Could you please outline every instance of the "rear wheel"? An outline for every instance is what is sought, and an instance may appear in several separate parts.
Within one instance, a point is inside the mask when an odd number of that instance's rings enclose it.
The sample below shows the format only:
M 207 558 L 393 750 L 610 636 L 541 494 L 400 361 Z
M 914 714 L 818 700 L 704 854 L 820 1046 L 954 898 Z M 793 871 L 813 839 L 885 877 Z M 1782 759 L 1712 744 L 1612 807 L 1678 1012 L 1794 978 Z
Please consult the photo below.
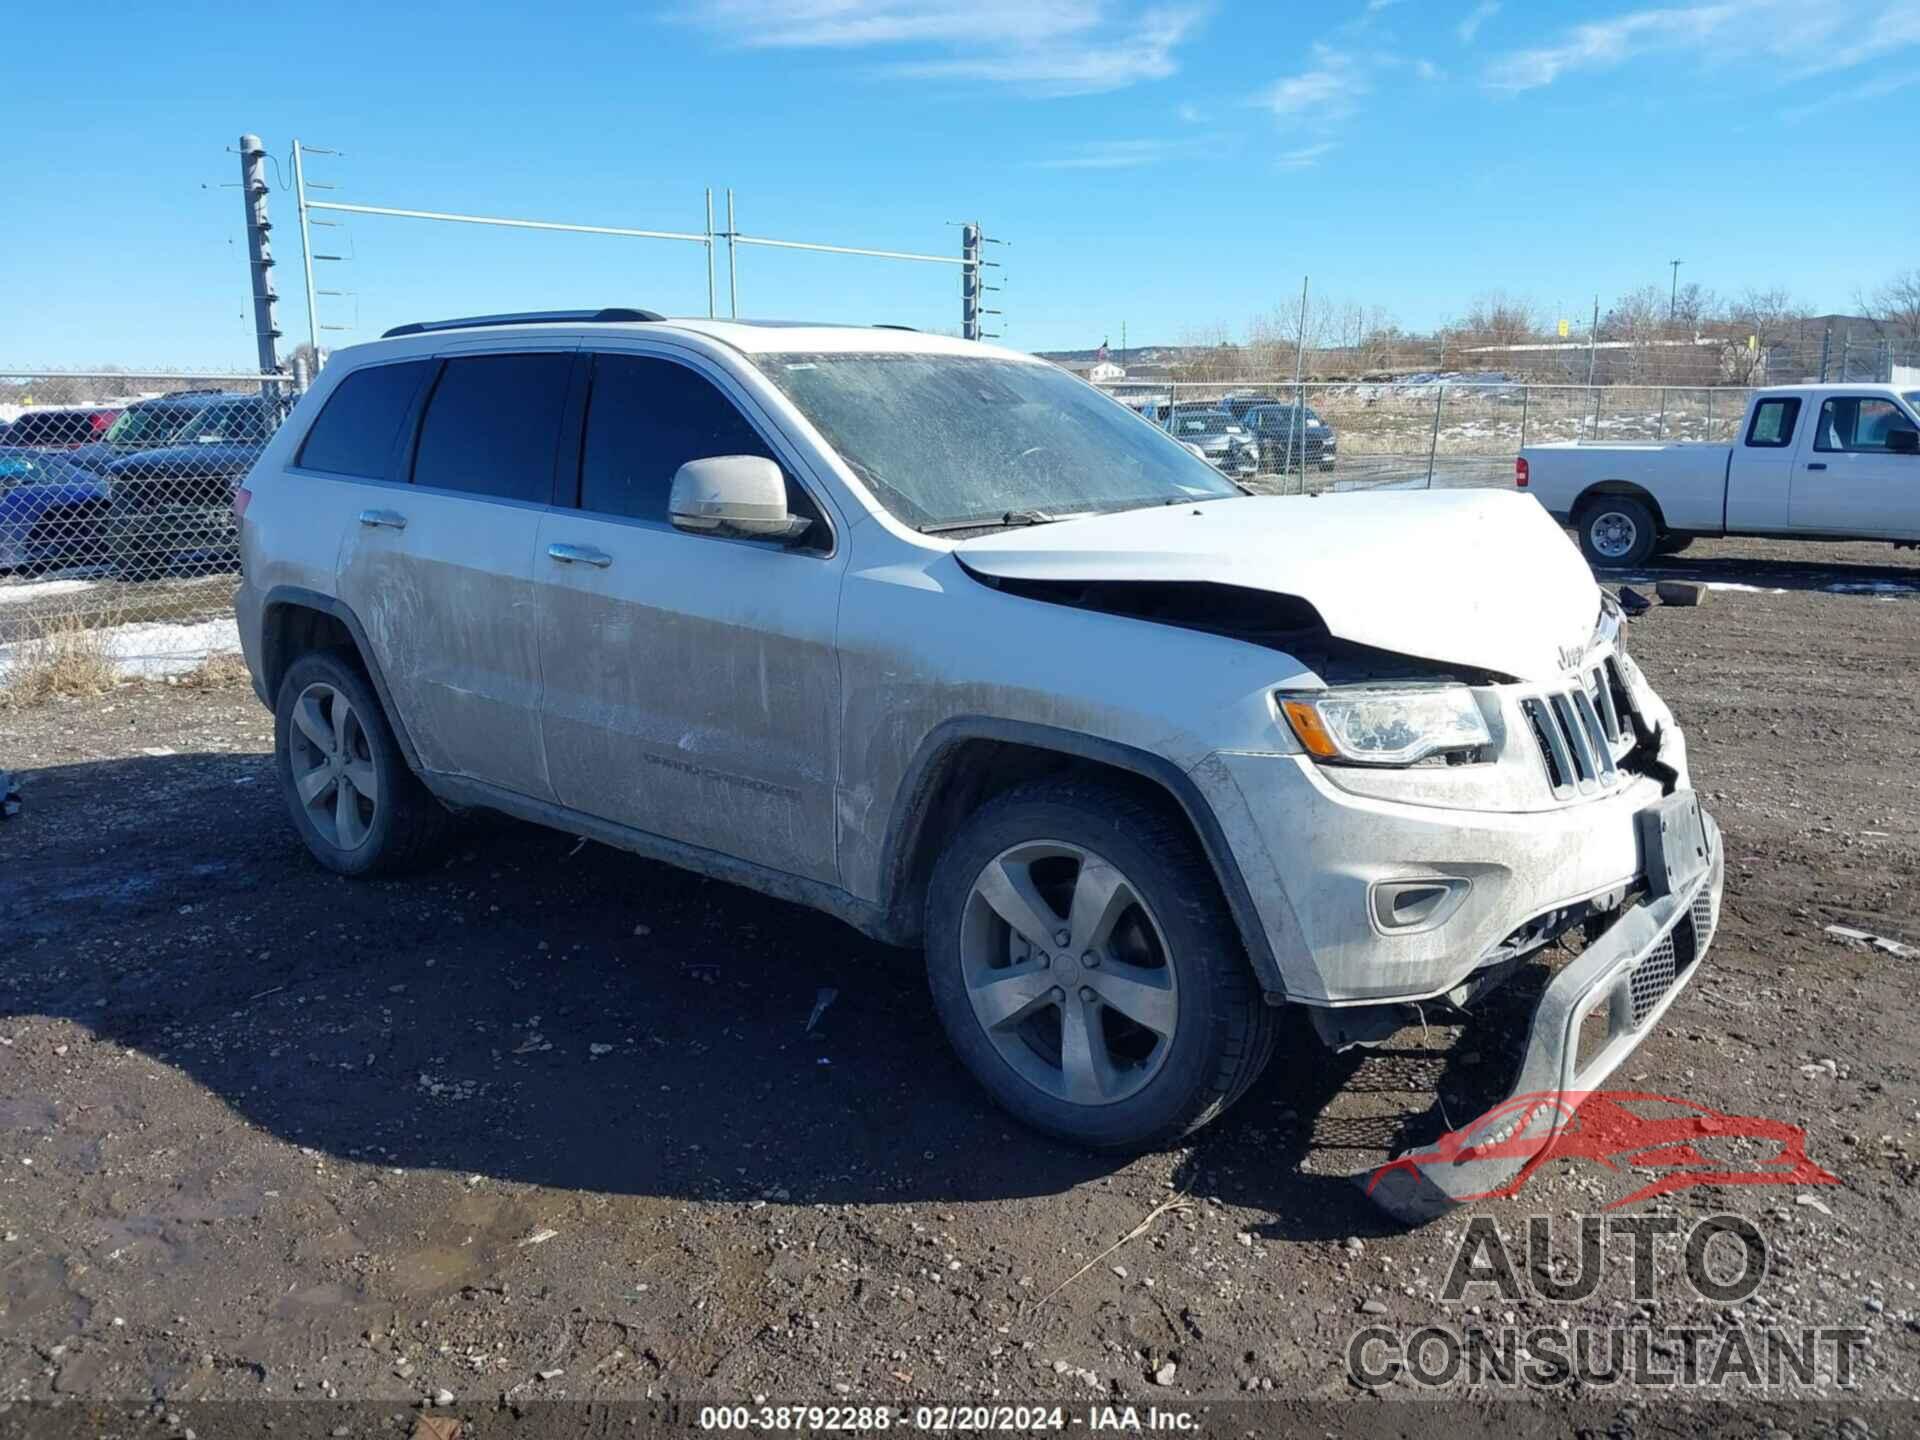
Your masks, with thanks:
M 397 872 L 422 863 L 438 849 L 452 825 L 450 815 L 412 773 L 394 737 L 377 696 L 351 651 L 329 650 L 302 655 L 287 669 L 276 702 L 276 763 L 293 824 L 317 861 L 340 874 L 355 876 Z
M 1650 507 L 1636 497 L 1623 495 L 1602 495 L 1585 503 L 1576 519 L 1580 546 L 1590 565 L 1599 568 L 1632 567 L 1643 563 L 1653 554 L 1659 531 Z
M 1049 781 L 1020 787 L 990 802 L 966 822 L 938 863 L 929 895 L 927 958 L 934 1002 L 954 1047 L 971 1072 L 1005 1109 L 1034 1129 L 1096 1148 L 1130 1149 L 1165 1143 L 1207 1122 L 1245 1091 L 1271 1055 L 1276 1018 L 1264 1002 L 1211 870 L 1178 816 L 1121 788 L 1080 781 Z

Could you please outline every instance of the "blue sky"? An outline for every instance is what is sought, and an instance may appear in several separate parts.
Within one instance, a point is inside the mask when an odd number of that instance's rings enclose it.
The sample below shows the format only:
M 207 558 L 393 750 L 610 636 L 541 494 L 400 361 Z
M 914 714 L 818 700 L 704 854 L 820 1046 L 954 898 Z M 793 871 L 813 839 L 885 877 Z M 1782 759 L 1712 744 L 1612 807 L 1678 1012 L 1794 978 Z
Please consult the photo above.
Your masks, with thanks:
M 294 137 L 344 153 L 309 166 L 337 200 L 656 228 L 700 230 L 704 187 L 735 187 L 742 232 L 951 254 L 964 218 L 1004 237 L 1006 340 L 1025 349 L 1153 342 L 1233 332 L 1296 295 L 1303 272 L 1326 298 L 1382 307 L 1410 329 L 1430 328 L 1490 290 L 1530 296 L 1550 318 L 1669 275 L 1728 293 L 1780 285 L 1827 311 L 1920 261 L 1914 134 L 1920 117 L 1920 0 L 1674 0 L 1655 6 L 1478 0 L 1343 0 L 1313 5 L 1234 0 L 675 0 L 663 4 L 397 6 L 343 2 L 326 6 L 138 5 L 92 9 L 78 45 L 71 16 L 40 6 L 11 17 L 0 70 L 10 101 L 0 363 L 249 365 L 252 353 L 235 139 L 254 130 L 281 161 Z M 348 344 L 405 319 L 499 309 L 618 303 L 704 314 L 707 287 L 701 246 L 355 219 L 322 234 L 321 285 L 353 293 L 322 303 L 323 344 Z M 953 269 L 754 250 L 740 255 L 742 313 L 953 327 L 959 286 Z M 307 334 L 293 197 L 272 194 L 287 345 Z

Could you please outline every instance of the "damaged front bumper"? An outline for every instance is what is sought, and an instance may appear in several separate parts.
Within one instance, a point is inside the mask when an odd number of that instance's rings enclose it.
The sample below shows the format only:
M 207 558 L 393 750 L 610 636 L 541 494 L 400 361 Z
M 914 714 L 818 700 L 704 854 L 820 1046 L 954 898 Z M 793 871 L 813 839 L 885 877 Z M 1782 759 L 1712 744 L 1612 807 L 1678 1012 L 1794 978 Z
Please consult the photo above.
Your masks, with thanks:
M 1724 853 L 1718 826 L 1701 816 L 1709 856 L 1704 872 L 1667 894 L 1626 910 L 1550 981 L 1535 1008 L 1523 1061 L 1510 1095 L 1469 1124 L 1418 1151 L 1401 1156 L 1362 1179 L 1371 1199 L 1404 1223 L 1422 1223 L 1472 1200 L 1514 1193 L 1569 1124 L 1581 1104 L 1643 1040 L 1695 974 L 1718 925 L 1724 882 Z

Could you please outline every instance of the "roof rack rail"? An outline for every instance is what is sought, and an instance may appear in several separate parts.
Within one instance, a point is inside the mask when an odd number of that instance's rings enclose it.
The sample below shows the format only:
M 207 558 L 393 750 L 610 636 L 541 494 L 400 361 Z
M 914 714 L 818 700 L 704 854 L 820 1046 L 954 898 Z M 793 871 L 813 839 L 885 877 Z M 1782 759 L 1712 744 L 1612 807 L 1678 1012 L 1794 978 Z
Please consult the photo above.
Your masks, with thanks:
M 402 324 L 385 331 L 381 338 L 392 338 L 470 328 L 524 324 L 560 323 L 612 323 L 655 322 L 663 320 L 664 316 L 648 310 L 623 307 L 606 307 L 596 310 L 573 310 L 506 313 Z

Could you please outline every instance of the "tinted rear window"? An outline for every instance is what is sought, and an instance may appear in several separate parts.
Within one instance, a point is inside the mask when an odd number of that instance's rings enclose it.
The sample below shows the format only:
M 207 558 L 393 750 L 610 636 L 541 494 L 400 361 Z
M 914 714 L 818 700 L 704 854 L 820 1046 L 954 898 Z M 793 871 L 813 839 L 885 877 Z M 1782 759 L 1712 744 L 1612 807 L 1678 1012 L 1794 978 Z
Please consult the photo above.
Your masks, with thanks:
M 573 356 L 567 353 L 526 353 L 462 357 L 448 360 L 431 397 L 422 424 L 412 476 L 414 483 L 498 498 L 545 502 L 550 498 L 556 445 Z
M 334 391 L 305 439 L 296 463 L 304 467 L 352 477 L 386 479 L 395 446 L 422 383 L 432 370 L 434 361 L 414 361 L 388 365 L 371 366 L 348 375 Z

